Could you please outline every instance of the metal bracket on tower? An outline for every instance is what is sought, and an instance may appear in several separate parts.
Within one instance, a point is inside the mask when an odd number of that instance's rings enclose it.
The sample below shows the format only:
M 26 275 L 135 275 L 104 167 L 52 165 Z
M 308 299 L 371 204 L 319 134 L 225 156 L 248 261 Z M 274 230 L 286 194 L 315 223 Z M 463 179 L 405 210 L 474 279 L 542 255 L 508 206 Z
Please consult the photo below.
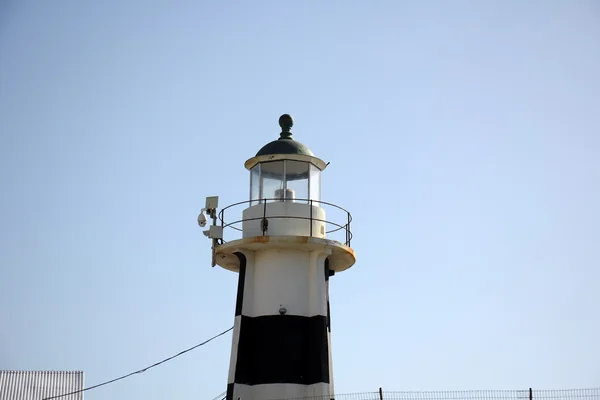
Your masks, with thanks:
M 211 218 L 213 222 L 208 230 L 203 231 L 203 234 L 212 240 L 212 247 L 211 245 L 212 257 L 211 265 L 213 268 L 216 264 L 216 249 L 223 237 L 223 226 L 217 226 L 217 215 L 216 211 L 218 206 L 218 196 L 212 196 L 206 198 L 205 208 L 202 209 L 200 214 L 198 217 L 198 223 L 200 227 L 206 226 L 207 220 L 207 216 Z

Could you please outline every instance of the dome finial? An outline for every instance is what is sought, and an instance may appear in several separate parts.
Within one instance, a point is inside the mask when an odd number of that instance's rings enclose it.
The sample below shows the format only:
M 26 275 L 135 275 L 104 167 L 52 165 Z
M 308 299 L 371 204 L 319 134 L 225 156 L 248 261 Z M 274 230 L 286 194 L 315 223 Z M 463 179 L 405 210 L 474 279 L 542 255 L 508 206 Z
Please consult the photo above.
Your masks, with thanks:
M 280 116 L 279 120 L 279 124 L 282 129 L 282 131 L 280 135 L 280 139 L 291 139 L 292 134 L 291 129 L 293 125 L 293 119 L 291 115 L 287 114 L 284 114 Z

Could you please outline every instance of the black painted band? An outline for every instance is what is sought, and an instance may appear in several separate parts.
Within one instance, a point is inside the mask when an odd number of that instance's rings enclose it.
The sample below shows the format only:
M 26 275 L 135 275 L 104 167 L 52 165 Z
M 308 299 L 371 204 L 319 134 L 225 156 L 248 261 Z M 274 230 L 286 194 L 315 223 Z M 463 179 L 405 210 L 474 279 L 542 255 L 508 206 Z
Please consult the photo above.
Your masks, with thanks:
M 330 303 L 328 299 L 327 304 L 327 328 L 330 333 L 331 331 L 331 318 L 330 307 Z
M 233 400 L 233 393 L 234 385 L 233 383 L 229 383 L 227 386 L 226 395 L 226 400 Z
M 236 303 L 235 316 L 241 315 L 242 311 L 245 280 L 246 268 L 246 259 L 245 255 L 239 252 L 233 253 L 238 257 L 240 264 L 238 280 L 237 296 Z
M 253 385 L 275 383 L 288 383 L 309 385 L 316 383 L 329 383 L 329 361 L 327 333 L 327 317 L 323 316 L 308 317 L 288 315 L 274 315 L 270 316 L 250 317 L 242 316 L 241 320 L 236 369 L 234 382 L 240 384 Z

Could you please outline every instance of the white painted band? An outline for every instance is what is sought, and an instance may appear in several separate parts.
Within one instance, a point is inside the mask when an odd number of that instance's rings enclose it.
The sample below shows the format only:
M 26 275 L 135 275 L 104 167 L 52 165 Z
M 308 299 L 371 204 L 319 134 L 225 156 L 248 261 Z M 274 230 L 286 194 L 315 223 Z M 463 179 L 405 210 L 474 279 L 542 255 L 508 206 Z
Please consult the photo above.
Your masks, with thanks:
M 306 316 L 327 315 L 327 297 L 324 270 L 324 262 L 327 252 L 323 251 L 308 252 L 294 249 L 265 249 L 254 253 L 253 259 L 247 259 L 242 311 L 245 316 L 253 317 L 278 314 L 283 307 L 288 315 Z
M 233 400 L 262 400 L 271 400 L 308 398 L 328 399 L 333 397 L 330 391 L 330 385 L 326 383 L 320 383 L 308 385 L 277 383 L 278 384 L 247 385 L 235 384 L 233 391 Z

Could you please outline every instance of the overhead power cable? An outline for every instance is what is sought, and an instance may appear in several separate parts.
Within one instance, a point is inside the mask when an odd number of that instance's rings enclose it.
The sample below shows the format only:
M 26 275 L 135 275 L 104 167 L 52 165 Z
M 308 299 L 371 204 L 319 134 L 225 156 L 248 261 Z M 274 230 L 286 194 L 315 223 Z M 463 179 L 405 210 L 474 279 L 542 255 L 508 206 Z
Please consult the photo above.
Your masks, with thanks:
M 148 370 L 173 359 L 206 344 L 232 330 L 234 328 L 232 327 L 216 335 L 205 341 L 178 353 L 161 361 L 160 361 L 142 369 L 135 371 L 117 378 L 92 386 L 82 389 L 62 394 L 44 398 L 43 400 L 49 400 L 67 396 L 83 392 L 103 386 L 126 378 L 133 375 L 142 373 Z

